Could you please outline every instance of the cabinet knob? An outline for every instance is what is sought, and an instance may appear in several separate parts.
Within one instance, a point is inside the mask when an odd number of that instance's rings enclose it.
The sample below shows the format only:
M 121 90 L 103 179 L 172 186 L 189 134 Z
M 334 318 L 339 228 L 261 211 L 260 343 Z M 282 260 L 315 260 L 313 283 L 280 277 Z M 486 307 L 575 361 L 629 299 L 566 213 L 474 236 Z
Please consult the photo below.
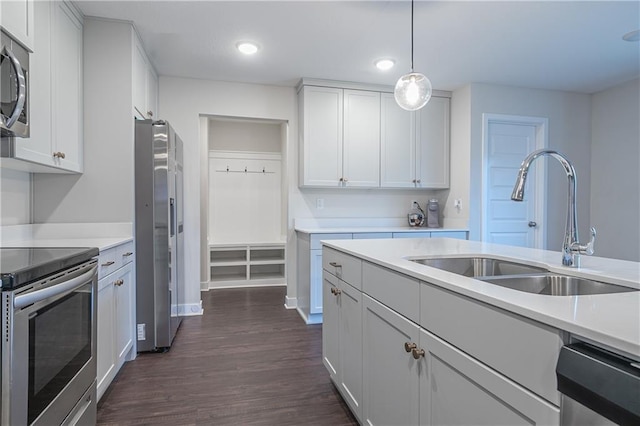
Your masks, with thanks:
M 404 347 L 406 352 L 410 352 L 415 349 L 417 348 L 417 344 L 412 342 L 405 342 Z
M 114 282 L 114 284 L 117 286 L 122 286 L 124 283 L 125 282 L 121 279 L 119 279 Z
M 339 182 L 343 182 L 345 180 L 342 178 L 343 177 L 339 178 Z
M 63 159 L 66 157 L 64 152 L 54 152 L 53 155 L 53 157 Z
M 329 262 L 329 265 L 336 268 L 341 268 L 342 266 L 342 265 L 336 262 Z
M 422 357 L 424 357 L 425 353 L 424 349 L 421 349 L 413 348 L 412 351 L 413 358 L 417 360 L 421 358 Z
M 416 183 L 416 179 L 413 179 L 412 182 L 413 183 L 415 184 Z
M 151 111 L 147 111 L 147 115 L 149 118 L 153 117 L 153 112 Z
M 331 291 L 332 294 L 336 296 L 340 294 L 342 291 L 339 289 L 335 287 L 332 287 L 330 291 Z
M 108 261 L 104 263 L 103 262 L 102 266 L 110 266 L 114 264 L 116 262 L 112 261 Z
M 343 178 L 343 182 L 346 183 L 349 181 L 345 178 Z
M 421 182 L 420 178 L 419 180 L 418 178 L 416 181 L 417 184 L 420 184 Z

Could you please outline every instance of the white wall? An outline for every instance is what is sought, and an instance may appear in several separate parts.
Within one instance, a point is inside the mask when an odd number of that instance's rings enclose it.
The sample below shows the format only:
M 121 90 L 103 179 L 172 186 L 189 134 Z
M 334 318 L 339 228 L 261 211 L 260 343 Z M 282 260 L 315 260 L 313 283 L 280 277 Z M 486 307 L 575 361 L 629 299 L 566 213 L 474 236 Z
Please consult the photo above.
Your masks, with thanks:
M 200 299 L 200 281 L 206 280 L 206 267 L 200 263 L 207 261 L 200 251 L 206 236 L 199 197 L 204 197 L 202 187 L 205 183 L 200 170 L 206 167 L 206 143 L 203 151 L 202 132 L 208 131 L 200 119 L 201 115 L 281 120 L 289 124 L 281 130 L 287 137 L 287 144 L 282 148 L 284 169 L 283 176 L 287 186 L 282 199 L 287 203 L 287 264 L 288 298 L 296 298 L 295 243 L 294 218 L 311 218 L 404 217 L 408 211 L 410 199 L 418 199 L 424 205 L 429 197 L 444 197 L 447 191 L 343 190 L 298 189 L 297 96 L 294 88 L 286 87 L 233 83 L 160 76 L 160 117 L 170 121 L 185 143 L 185 213 L 186 279 L 187 284 L 186 303 L 197 303 Z M 315 207 L 317 198 L 324 198 L 324 209 L 319 210 Z
M 451 193 L 462 194 L 463 206 L 469 206 L 469 218 L 470 238 L 478 241 L 481 237 L 481 219 L 482 203 L 481 190 L 482 168 L 482 114 L 488 113 L 543 117 L 549 118 L 549 137 L 548 146 L 565 154 L 574 165 L 578 178 L 578 192 L 577 196 L 579 229 L 584 239 L 588 236 L 590 187 L 591 102 L 590 95 L 558 91 L 540 90 L 483 84 L 473 84 L 454 92 L 453 101 L 459 100 L 463 103 L 452 109 L 452 135 L 456 149 L 463 153 L 465 142 L 470 156 L 469 168 L 466 172 L 463 166 L 452 170 L 452 182 Z M 565 227 L 567 199 L 567 180 L 566 175 L 558 163 L 553 160 L 547 166 L 548 179 L 547 192 L 547 250 L 560 250 Z
M 592 100 L 591 193 L 591 220 L 598 232 L 595 249 L 598 256 L 636 261 L 640 261 L 640 89 L 640 80 L 637 79 L 593 95 Z
M 10 225 L 27 224 L 31 223 L 31 175 L 27 172 L 23 172 L 0 168 L 0 226 L 5 225 Z
M 209 149 L 213 150 L 228 151 L 281 152 L 281 131 L 279 122 L 260 122 L 253 120 L 222 120 L 213 118 L 209 120 L 208 138 L 209 140 Z

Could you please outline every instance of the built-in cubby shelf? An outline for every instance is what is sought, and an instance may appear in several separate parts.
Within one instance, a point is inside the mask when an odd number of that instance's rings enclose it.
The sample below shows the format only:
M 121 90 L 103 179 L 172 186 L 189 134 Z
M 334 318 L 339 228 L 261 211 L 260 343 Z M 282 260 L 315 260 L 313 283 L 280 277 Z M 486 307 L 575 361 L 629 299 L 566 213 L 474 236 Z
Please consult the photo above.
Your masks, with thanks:
M 281 285 L 285 284 L 285 243 L 261 243 L 255 244 L 209 245 L 209 271 L 210 277 L 209 288 L 250 286 Z

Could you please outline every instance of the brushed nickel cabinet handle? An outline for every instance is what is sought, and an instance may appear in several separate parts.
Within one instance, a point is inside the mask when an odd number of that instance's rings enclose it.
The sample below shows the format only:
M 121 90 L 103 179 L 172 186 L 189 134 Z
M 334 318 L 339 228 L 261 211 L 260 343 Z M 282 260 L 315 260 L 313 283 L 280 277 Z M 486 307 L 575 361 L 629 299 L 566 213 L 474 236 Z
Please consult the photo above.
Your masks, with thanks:
M 420 349 L 414 348 L 412 351 L 413 358 L 417 360 L 421 358 L 422 357 L 424 357 L 425 353 L 424 349 Z
M 343 265 L 336 263 L 338 262 L 329 262 L 329 265 L 336 268 L 341 268 L 342 266 Z
M 132 252 L 127 252 L 123 254 L 123 257 L 127 257 L 132 255 L 134 253 Z
M 116 262 L 112 261 L 108 261 L 104 263 L 100 266 L 110 266 L 114 264 Z
M 117 286 L 122 286 L 124 283 L 125 282 L 121 279 L 119 279 L 114 282 L 114 284 Z
M 415 349 L 417 348 L 417 344 L 412 342 L 406 342 L 405 341 L 404 348 L 406 352 L 410 352 Z

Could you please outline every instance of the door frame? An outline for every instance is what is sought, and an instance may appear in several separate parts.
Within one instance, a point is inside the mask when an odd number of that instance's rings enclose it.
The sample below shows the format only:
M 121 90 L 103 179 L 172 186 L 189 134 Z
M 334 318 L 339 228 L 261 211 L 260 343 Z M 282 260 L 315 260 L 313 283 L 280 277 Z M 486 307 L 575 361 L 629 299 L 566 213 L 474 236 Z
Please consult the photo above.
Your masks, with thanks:
M 534 125 L 536 130 L 535 150 L 548 147 L 548 118 L 544 117 L 510 115 L 504 114 L 482 113 L 482 179 L 481 190 L 482 198 L 481 221 L 481 231 L 482 241 L 488 241 L 489 230 L 488 221 L 488 173 L 487 163 L 489 156 L 488 146 L 489 134 L 489 125 L 493 123 L 509 124 Z M 539 161 L 534 164 L 536 175 L 532 188 L 529 182 L 528 194 L 533 194 L 535 215 L 538 220 L 537 232 L 534 237 L 535 249 L 546 249 L 547 241 L 546 233 L 547 213 L 546 209 L 547 193 L 546 188 L 547 178 L 545 161 Z M 516 177 L 514 175 L 514 185 Z

